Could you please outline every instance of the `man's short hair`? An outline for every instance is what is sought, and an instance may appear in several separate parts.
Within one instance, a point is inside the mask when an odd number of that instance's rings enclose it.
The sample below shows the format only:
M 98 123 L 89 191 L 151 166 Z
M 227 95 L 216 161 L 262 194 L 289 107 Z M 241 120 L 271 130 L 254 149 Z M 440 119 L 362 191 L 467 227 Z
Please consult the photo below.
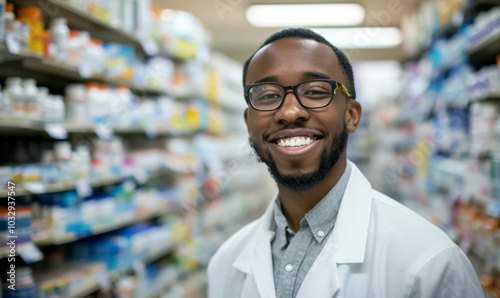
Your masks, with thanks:
M 309 39 L 325 44 L 333 50 L 337 57 L 340 65 L 348 81 L 346 86 L 352 98 L 356 98 L 354 79 L 353 71 L 352 66 L 346 55 L 339 49 L 326 40 L 323 36 L 309 29 L 303 28 L 288 28 L 277 32 L 267 38 L 264 42 L 250 58 L 245 62 L 243 70 L 243 86 L 245 86 L 247 71 L 250 63 L 255 54 L 263 47 L 271 43 L 280 39 L 291 37 L 295 37 Z

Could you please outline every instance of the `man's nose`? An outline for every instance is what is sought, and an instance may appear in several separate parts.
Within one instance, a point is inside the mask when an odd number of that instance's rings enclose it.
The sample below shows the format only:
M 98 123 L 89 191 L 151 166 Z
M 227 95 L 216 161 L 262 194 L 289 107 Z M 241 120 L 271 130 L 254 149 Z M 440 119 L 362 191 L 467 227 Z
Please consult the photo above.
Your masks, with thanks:
M 310 115 L 308 109 L 302 106 L 299 101 L 294 92 L 287 92 L 285 95 L 284 101 L 281 106 L 277 111 L 275 115 L 275 119 L 279 122 L 292 123 L 299 120 L 303 121 L 309 119 Z

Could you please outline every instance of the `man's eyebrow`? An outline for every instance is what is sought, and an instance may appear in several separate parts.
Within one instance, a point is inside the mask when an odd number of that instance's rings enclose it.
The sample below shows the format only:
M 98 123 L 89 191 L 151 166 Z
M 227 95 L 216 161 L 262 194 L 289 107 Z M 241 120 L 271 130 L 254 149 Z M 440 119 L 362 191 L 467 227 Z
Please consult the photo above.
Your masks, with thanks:
M 331 79 L 331 77 L 323 73 L 317 72 L 306 72 L 304 73 L 303 74 L 303 78 L 306 79 L 314 79 L 318 78 L 321 79 Z
M 269 76 L 256 81 L 255 83 L 272 82 L 276 82 L 278 80 L 277 77 L 278 76 L 271 75 L 273 76 Z
M 317 72 L 304 72 L 301 76 L 305 79 L 331 79 L 331 77 L 323 73 Z M 274 75 L 270 75 L 272 76 L 265 77 L 256 81 L 256 82 L 253 83 L 274 82 L 278 81 L 278 77 Z

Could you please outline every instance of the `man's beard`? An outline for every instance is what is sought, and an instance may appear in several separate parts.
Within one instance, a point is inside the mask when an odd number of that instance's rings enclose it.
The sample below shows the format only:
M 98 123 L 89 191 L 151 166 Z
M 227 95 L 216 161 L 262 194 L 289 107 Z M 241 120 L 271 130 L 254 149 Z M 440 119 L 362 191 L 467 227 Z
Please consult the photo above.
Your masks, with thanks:
M 327 175 L 338 161 L 347 144 L 349 134 L 345 123 L 343 130 L 337 135 L 335 137 L 329 152 L 325 149 L 323 150 L 317 170 L 311 173 L 304 174 L 282 175 L 279 171 L 270 153 L 266 156 L 258 145 L 250 139 L 249 140 L 251 146 L 255 151 L 258 161 L 267 165 L 269 172 L 277 184 L 293 191 L 304 191 L 310 189 L 320 183 Z M 292 162 L 291 166 L 294 169 L 300 170 L 301 166 L 300 162 Z

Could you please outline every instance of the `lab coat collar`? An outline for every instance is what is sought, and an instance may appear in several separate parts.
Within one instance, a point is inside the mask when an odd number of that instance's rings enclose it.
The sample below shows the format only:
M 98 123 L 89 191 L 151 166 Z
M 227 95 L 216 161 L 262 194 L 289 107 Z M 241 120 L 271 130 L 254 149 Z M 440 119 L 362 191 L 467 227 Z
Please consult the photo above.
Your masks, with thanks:
M 306 276 L 298 293 L 298 297 L 307 297 L 307 292 L 312 287 L 317 291 L 319 286 L 313 281 L 319 277 L 322 281 L 325 277 L 326 272 L 332 285 L 325 288 L 330 298 L 340 287 L 336 264 L 343 263 L 359 263 L 364 261 L 366 243 L 370 218 L 372 195 L 372 189 L 370 183 L 353 163 L 349 161 L 352 171 L 343 197 L 334 229 L 323 249 Z M 248 238 L 247 243 L 233 263 L 234 267 L 243 272 L 254 276 L 261 297 L 269 297 L 270 293 L 275 293 L 274 284 L 273 269 L 272 265 L 271 240 L 274 235 L 275 224 L 274 219 L 274 213 L 276 194 L 258 223 L 256 228 Z

